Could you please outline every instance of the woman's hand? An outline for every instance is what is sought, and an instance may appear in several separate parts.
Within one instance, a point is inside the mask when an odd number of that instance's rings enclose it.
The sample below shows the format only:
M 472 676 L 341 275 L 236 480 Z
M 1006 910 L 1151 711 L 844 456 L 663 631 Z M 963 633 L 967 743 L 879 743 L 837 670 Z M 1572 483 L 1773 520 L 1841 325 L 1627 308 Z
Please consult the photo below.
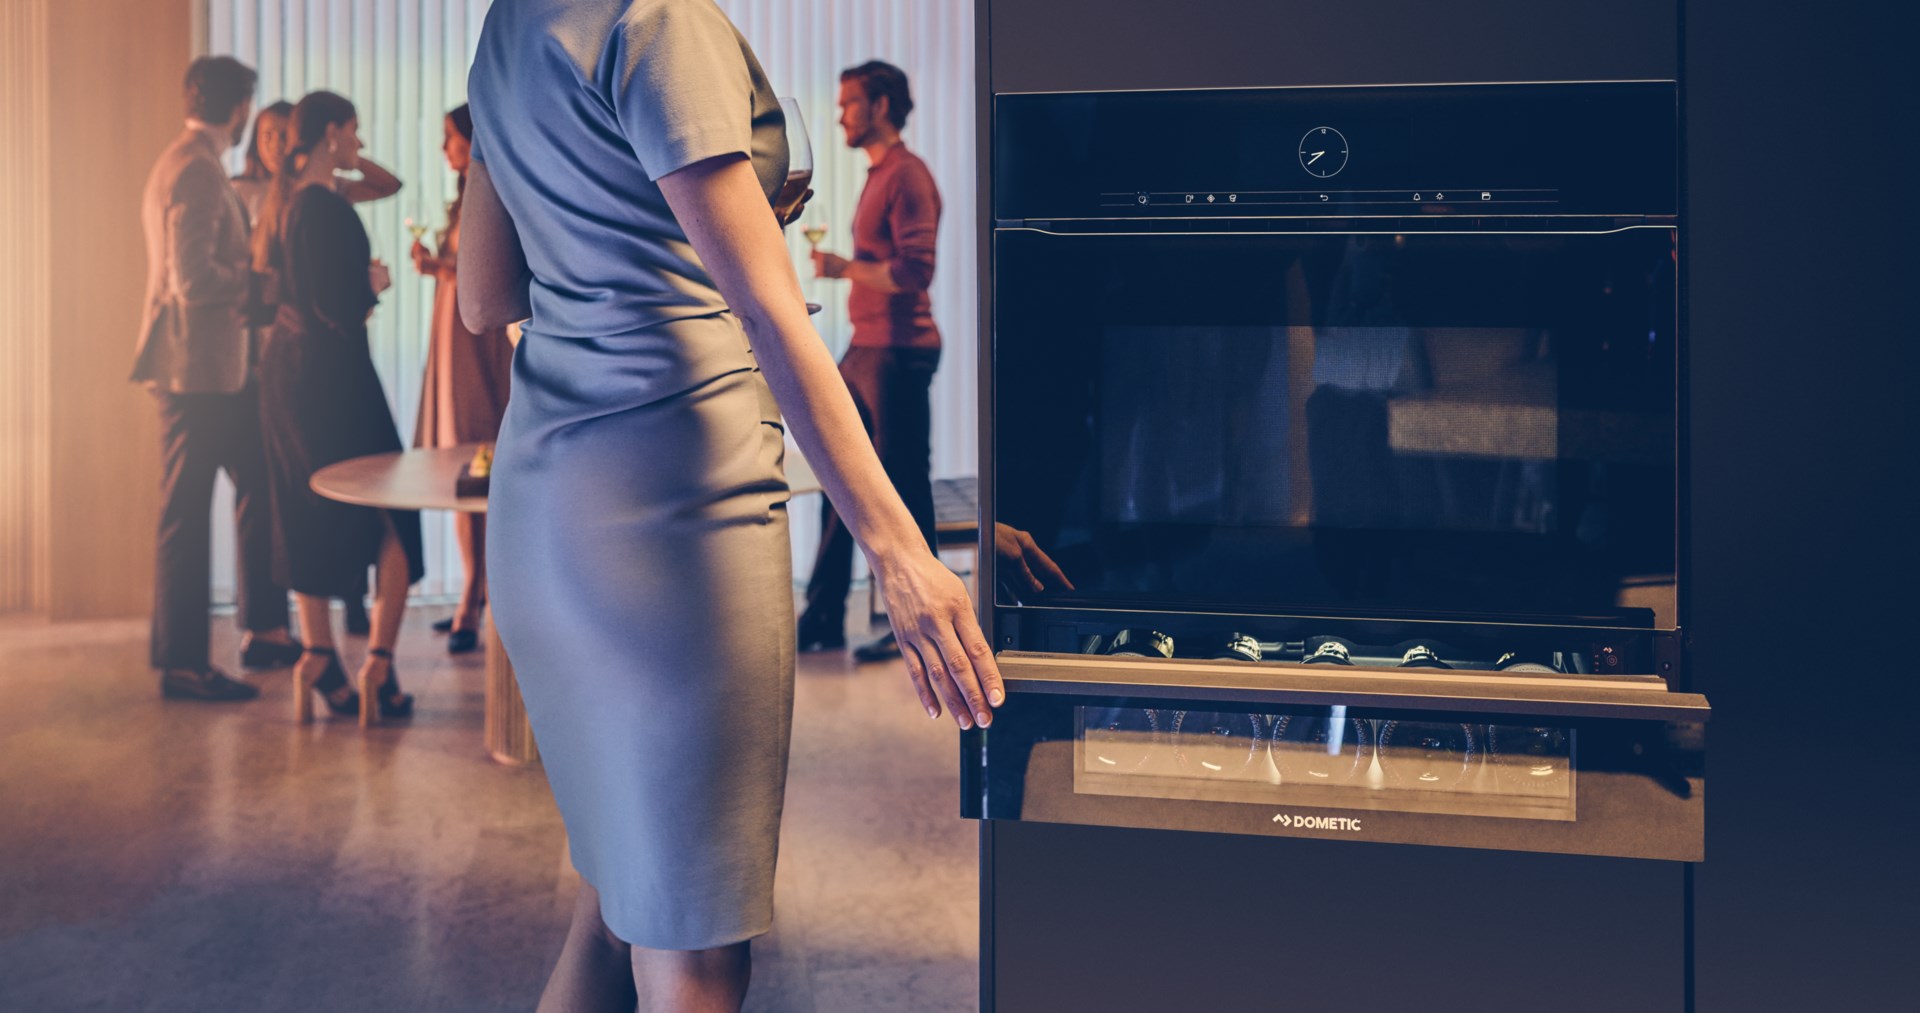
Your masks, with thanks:
M 426 276 L 438 274 L 439 266 L 437 259 L 421 240 L 415 240 L 410 251 L 412 263 L 417 273 Z
M 379 295 L 391 288 L 392 281 L 389 268 L 380 260 L 376 258 L 369 264 L 369 281 L 375 295 Z
M 922 544 L 898 554 L 904 558 L 869 559 L 873 569 L 880 574 L 887 601 L 888 614 L 910 678 L 928 716 L 938 718 L 943 703 L 961 729 L 991 724 L 993 707 L 1005 701 L 1004 688 L 990 647 L 974 615 L 972 604 L 961 581 Z
M 844 277 L 849 262 L 841 256 L 826 251 L 814 250 L 811 255 L 815 279 L 838 279 Z
M 783 229 L 790 225 L 800 217 L 807 205 L 816 193 L 810 187 L 802 195 L 799 200 L 783 219 L 776 215 L 779 220 L 779 225 Z

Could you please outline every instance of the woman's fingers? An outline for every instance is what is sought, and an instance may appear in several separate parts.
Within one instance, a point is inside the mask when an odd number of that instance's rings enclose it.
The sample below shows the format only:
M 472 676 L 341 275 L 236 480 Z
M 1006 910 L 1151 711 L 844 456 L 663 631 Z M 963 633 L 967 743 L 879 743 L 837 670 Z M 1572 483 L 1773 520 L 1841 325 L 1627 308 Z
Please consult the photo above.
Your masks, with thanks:
M 1006 700 L 1004 684 L 991 648 L 974 615 L 970 612 L 964 612 L 956 626 L 963 648 L 968 654 L 970 662 L 984 692 L 989 706 L 997 707 Z
M 922 635 L 908 638 L 902 650 L 914 650 L 924 667 L 927 680 L 944 702 L 949 713 L 963 730 L 970 729 L 974 722 L 971 709 L 949 672 L 948 667 L 936 645 Z
M 935 620 L 933 629 L 929 631 L 934 648 L 940 655 L 948 677 L 975 723 L 983 727 L 991 724 L 992 716 L 980 675 L 974 669 L 971 659 L 954 630 L 953 619 Z
M 916 694 L 930 719 L 937 719 L 941 711 L 940 702 L 929 684 L 926 672 L 917 650 L 910 644 L 902 644 L 901 656 L 908 672 Z

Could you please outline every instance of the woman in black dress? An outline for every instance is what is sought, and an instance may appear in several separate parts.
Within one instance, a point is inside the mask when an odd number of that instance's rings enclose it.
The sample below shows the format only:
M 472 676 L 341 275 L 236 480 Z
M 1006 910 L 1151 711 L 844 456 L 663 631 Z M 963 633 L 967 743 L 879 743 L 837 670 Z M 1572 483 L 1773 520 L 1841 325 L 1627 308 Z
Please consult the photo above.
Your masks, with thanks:
M 350 203 L 330 185 L 338 171 L 355 169 L 361 144 L 353 104 L 339 95 L 316 91 L 297 104 L 290 123 L 290 144 L 256 231 L 256 267 L 268 275 L 278 309 L 260 364 L 262 411 L 276 531 L 275 576 L 295 591 L 307 651 L 295 671 L 296 714 L 303 721 L 311 717 L 311 691 L 320 693 L 334 712 L 397 718 L 411 714 L 412 697 L 400 692 L 391 657 L 410 585 L 423 576 L 421 532 L 417 513 L 350 506 L 319 497 L 308 485 L 314 471 L 340 460 L 403 449 L 369 351 L 366 322 L 390 280 L 387 268 L 371 258 L 369 240 Z M 369 564 L 377 567 L 370 645 L 354 694 L 335 651 L 328 599 L 357 593 Z

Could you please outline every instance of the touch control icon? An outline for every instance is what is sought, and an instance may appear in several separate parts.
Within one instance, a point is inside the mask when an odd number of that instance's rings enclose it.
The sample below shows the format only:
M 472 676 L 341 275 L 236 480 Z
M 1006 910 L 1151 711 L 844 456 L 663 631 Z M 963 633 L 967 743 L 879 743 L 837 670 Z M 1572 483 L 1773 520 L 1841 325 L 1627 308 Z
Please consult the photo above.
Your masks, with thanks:
M 1298 153 L 1301 166 L 1310 174 L 1323 179 L 1334 176 L 1344 168 L 1348 159 L 1348 147 L 1346 139 L 1339 131 L 1331 127 L 1321 126 L 1308 131 L 1301 140 Z

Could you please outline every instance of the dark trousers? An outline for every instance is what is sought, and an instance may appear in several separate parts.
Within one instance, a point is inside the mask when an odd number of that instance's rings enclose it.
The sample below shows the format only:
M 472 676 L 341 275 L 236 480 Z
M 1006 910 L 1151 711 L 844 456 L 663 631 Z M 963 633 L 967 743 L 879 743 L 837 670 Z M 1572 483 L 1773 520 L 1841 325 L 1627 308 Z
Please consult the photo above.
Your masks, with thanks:
M 210 511 L 217 472 L 226 470 L 236 490 L 235 517 L 238 540 L 238 622 L 244 630 L 265 631 L 288 625 L 287 593 L 271 577 L 273 538 L 268 479 L 263 451 L 257 392 L 251 385 L 236 394 L 159 394 L 162 462 L 161 509 L 158 528 L 155 600 L 151 636 L 151 663 L 157 668 L 201 670 L 209 666 L 210 554 Z
M 931 405 L 930 384 L 939 362 L 940 349 L 852 346 L 838 365 L 887 475 L 917 523 L 930 548 L 936 545 L 934 505 L 930 475 Z M 829 502 L 822 507 L 822 535 L 806 596 L 806 612 L 812 621 L 831 622 L 843 619 L 851 580 L 854 539 Z

